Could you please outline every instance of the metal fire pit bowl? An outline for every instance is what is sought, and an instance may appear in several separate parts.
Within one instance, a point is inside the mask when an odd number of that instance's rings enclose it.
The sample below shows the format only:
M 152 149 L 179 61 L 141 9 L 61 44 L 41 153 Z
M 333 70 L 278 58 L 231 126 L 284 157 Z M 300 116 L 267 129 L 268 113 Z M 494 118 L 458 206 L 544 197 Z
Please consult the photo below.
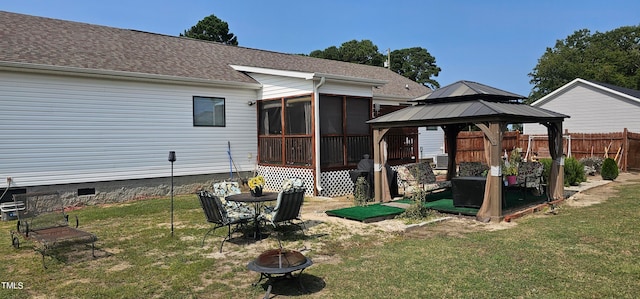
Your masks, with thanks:
M 308 293 L 302 284 L 300 277 L 304 269 L 305 269 L 313 264 L 311 260 L 297 251 L 282 249 L 271 249 L 273 250 L 268 250 L 259 255 L 256 259 L 248 263 L 247 268 L 252 271 L 260 273 L 260 279 L 251 285 L 255 286 L 265 278 L 269 280 L 276 277 L 293 278 L 292 272 L 300 270 L 297 277 L 301 289 L 304 293 Z

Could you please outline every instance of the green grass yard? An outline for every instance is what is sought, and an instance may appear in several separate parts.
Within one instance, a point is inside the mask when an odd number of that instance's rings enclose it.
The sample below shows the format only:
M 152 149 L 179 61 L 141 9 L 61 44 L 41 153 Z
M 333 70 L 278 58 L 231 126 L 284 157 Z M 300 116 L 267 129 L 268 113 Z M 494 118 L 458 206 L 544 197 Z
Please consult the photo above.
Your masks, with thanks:
M 424 233 L 442 224 L 429 225 L 411 233 L 389 235 L 384 232 L 344 234 L 334 223 L 314 223 L 304 236 L 285 236 L 285 245 L 294 248 L 309 247 L 303 253 L 314 260 L 314 265 L 305 270 L 301 278 L 310 293 L 302 296 L 294 283 L 285 281 L 275 282 L 272 294 L 279 298 L 295 297 L 300 298 L 635 298 L 640 291 L 640 216 L 640 180 L 632 184 L 615 187 L 615 192 L 604 203 L 580 208 L 561 206 L 557 215 L 537 215 L 518 219 L 514 227 L 504 230 L 471 232 L 460 235 Z M 266 246 L 276 245 L 272 238 L 246 244 L 225 244 L 223 255 L 216 252 L 224 230 L 220 229 L 207 239 L 205 248 L 199 244 L 208 227 L 194 194 L 175 198 L 175 235 L 170 237 L 169 212 L 169 199 L 163 198 L 84 208 L 70 213 L 80 217 L 81 228 L 99 235 L 97 259 L 91 258 L 90 250 L 75 250 L 70 253 L 60 253 L 57 261 L 47 257 L 48 269 L 43 269 L 39 253 L 32 251 L 31 243 L 23 241 L 19 250 L 12 247 L 9 233 L 16 221 L 0 222 L 0 298 L 263 298 L 264 286 L 251 286 L 260 275 L 246 270 L 246 264 L 261 252 L 253 243 Z M 319 229 L 328 229 L 331 233 L 321 233 Z

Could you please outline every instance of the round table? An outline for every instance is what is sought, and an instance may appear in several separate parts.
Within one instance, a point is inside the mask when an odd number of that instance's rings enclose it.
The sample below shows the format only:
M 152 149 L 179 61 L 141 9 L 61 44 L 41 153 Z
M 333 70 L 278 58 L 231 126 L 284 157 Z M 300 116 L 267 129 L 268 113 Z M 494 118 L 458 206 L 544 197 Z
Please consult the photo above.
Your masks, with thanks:
M 254 203 L 254 222 L 255 224 L 254 239 L 260 239 L 260 228 L 258 218 L 260 214 L 260 209 L 263 203 L 272 201 L 276 201 L 279 193 L 275 192 L 263 192 L 262 196 L 254 196 L 249 193 L 244 193 L 229 195 L 226 198 L 227 201 L 230 201 L 244 203 Z

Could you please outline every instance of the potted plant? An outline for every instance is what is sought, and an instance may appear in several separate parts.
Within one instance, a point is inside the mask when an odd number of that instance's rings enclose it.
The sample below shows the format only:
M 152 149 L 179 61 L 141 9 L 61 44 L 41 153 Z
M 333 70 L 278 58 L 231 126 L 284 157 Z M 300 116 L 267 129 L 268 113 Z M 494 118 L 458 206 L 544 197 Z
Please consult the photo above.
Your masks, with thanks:
M 262 175 L 258 175 L 248 180 L 248 187 L 249 185 L 251 195 L 255 197 L 262 196 L 262 194 L 263 188 L 265 184 L 265 180 L 263 176 Z
M 506 179 L 508 185 L 514 185 L 517 183 L 518 167 L 521 160 L 520 153 L 515 147 L 507 158 L 505 152 L 505 159 L 502 165 L 502 172 Z

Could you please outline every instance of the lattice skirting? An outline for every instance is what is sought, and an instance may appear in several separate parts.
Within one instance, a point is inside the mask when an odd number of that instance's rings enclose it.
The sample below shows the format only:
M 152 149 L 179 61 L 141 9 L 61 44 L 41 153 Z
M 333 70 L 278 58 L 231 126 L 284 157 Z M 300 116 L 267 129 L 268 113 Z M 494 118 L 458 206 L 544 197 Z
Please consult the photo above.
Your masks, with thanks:
M 258 174 L 264 176 L 265 180 L 265 191 L 278 192 L 282 189 L 282 184 L 285 179 L 295 178 L 299 178 L 303 180 L 306 191 L 305 194 L 309 196 L 313 196 L 314 186 L 314 178 L 312 169 L 302 168 L 274 167 L 276 166 L 264 166 L 258 165 Z
M 290 178 L 300 178 L 304 181 L 304 185 L 306 189 L 306 195 L 312 196 L 315 188 L 313 170 L 305 168 L 291 168 L 285 167 L 263 166 L 258 165 L 258 173 L 264 176 L 266 181 L 265 191 L 279 192 L 281 189 L 281 185 L 284 180 Z M 322 172 L 320 176 L 320 182 L 323 190 L 319 192 L 318 196 L 329 197 L 337 197 L 351 195 L 353 194 L 353 183 L 350 178 L 348 170 L 333 171 Z M 398 166 L 392 166 L 392 170 L 397 170 Z

